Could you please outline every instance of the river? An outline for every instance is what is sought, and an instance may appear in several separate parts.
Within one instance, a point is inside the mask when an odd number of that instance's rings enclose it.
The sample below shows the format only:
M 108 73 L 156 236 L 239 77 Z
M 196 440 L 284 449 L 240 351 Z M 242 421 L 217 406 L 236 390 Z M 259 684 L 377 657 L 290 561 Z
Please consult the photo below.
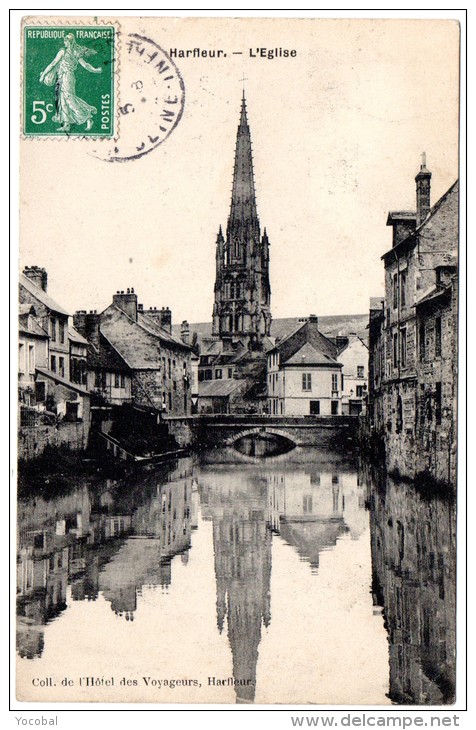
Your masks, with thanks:
M 343 704 L 353 705 L 438 704 L 454 701 L 455 667 L 455 548 L 454 507 L 448 500 L 421 494 L 412 484 L 399 484 L 377 473 L 351 455 L 301 448 L 265 459 L 246 447 L 240 452 L 230 449 L 208 451 L 166 464 L 144 467 L 122 479 L 80 483 L 60 496 L 39 495 L 18 501 L 17 698 L 34 701 Z

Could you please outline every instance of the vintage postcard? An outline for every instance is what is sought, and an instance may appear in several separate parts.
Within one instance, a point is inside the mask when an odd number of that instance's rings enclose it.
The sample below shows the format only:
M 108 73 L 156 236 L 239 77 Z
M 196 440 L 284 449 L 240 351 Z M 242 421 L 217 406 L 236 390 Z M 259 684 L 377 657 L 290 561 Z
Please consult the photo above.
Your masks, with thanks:
M 16 664 L 16 699 L 21 703 L 363 706 L 392 710 L 405 707 L 442 708 L 459 704 L 456 640 L 456 554 L 459 259 L 459 168 L 460 26 L 456 19 L 92 17 L 25 16 L 20 23 L 20 178 Z

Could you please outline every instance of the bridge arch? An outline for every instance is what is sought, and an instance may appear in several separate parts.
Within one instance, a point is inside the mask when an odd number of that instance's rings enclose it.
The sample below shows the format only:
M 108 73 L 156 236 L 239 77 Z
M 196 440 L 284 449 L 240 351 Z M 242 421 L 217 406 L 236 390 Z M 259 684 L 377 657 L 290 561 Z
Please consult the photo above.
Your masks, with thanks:
M 286 429 L 267 426 L 258 426 L 251 428 L 246 428 L 231 435 L 225 440 L 225 446 L 232 446 L 237 441 L 242 438 L 253 435 L 258 435 L 263 434 L 274 435 L 287 440 L 295 446 L 301 446 L 300 439 L 296 437 L 296 434 Z

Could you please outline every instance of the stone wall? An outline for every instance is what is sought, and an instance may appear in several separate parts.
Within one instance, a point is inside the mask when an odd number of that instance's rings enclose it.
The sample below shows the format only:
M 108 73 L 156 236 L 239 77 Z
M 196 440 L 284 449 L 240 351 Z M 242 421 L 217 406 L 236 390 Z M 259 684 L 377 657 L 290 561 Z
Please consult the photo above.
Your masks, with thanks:
M 81 421 L 70 423 L 61 423 L 56 426 L 42 425 L 35 427 L 23 427 L 19 429 L 18 436 L 18 459 L 29 460 L 40 455 L 48 445 L 55 447 L 65 446 L 74 450 L 82 450 L 87 448 L 89 432 L 89 418 L 87 422 Z

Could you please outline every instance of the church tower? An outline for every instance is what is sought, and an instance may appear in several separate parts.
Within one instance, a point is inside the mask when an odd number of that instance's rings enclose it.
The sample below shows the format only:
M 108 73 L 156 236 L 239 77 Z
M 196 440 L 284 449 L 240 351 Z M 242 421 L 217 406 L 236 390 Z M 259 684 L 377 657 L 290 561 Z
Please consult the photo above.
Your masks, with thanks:
M 261 350 L 263 338 L 270 335 L 271 314 L 270 309 L 269 257 L 269 244 L 266 229 L 261 233 L 256 204 L 250 130 L 248 123 L 245 96 L 243 91 L 240 120 L 237 132 L 231 203 L 225 237 L 220 226 L 216 243 L 216 269 L 215 298 L 213 312 L 213 334 L 223 342 L 225 349 L 240 342 L 251 350 Z

